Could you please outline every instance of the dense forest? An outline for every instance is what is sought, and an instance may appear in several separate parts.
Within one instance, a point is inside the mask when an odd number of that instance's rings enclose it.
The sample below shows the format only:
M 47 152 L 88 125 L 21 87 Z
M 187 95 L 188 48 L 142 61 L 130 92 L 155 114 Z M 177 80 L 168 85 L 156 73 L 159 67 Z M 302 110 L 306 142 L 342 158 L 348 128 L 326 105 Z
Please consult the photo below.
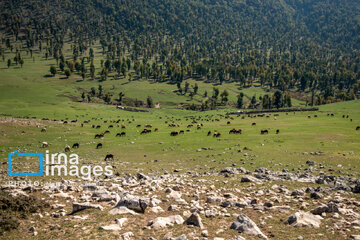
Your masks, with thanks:
M 289 91 L 307 93 L 311 98 L 310 104 L 322 104 L 353 99 L 359 96 L 360 84 L 360 2 L 356 0 L 193 0 L 186 1 L 177 0 L 39 0 L 9 0 L 0 2 L 1 15 L 0 19 L 2 35 L 0 49 L 3 61 L 13 61 L 22 64 L 21 51 L 40 51 L 46 58 L 54 57 L 58 64 L 57 69 L 67 75 L 75 72 L 86 78 L 99 78 L 105 81 L 109 72 L 116 72 L 120 75 L 125 75 L 131 69 L 135 71 L 136 76 L 161 82 L 171 82 L 180 86 L 182 82 L 188 78 L 196 78 L 216 83 L 238 82 L 242 87 L 250 86 L 254 81 L 285 93 Z M 101 69 L 94 69 L 94 43 L 100 41 L 105 61 L 101 61 Z M 63 52 L 64 44 L 71 44 L 73 55 L 71 60 L 65 58 Z M 89 69 L 84 65 L 90 63 Z

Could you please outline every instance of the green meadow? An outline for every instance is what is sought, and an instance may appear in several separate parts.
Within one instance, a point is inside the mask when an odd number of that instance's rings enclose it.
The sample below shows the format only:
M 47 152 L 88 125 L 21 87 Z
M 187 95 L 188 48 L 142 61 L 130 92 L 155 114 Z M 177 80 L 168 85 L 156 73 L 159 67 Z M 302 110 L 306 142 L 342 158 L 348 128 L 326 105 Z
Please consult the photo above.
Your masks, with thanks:
M 218 110 L 207 111 L 203 112 L 183 110 L 178 107 L 182 103 L 201 103 L 205 90 L 211 95 L 214 84 L 188 79 L 191 87 L 197 82 L 199 89 L 198 93 L 194 98 L 174 92 L 176 85 L 155 82 L 141 79 L 129 81 L 128 77 L 116 77 L 115 73 L 111 74 L 106 81 L 101 82 L 87 78 L 83 81 L 75 72 L 68 78 L 60 74 L 53 76 L 49 75 L 49 67 L 57 62 L 53 59 L 46 60 L 35 52 L 34 59 L 22 52 L 25 63 L 22 67 L 13 64 L 9 69 L 4 62 L 0 62 L 0 101 L 1 161 L 7 163 L 7 153 L 16 150 L 31 152 L 45 151 L 41 146 L 41 142 L 49 142 L 49 152 L 63 152 L 66 146 L 79 142 L 80 148 L 71 150 L 80 156 L 82 163 L 104 163 L 105 154 L 112 153 L 115 157 L 113 164 L 118 166 L 116 172 L 160 172 L 177 170 L 184 171 L 214 171 L 231 165 L 253 169 L 264 167 L 271 169 L 297 171 L 305 168 L 304 164 L 309 159 L 327 166 L 332 173 L 351 174 L 359 175 L 359 167 L 360 132 L 354 130 L 360 123 L 360 100 L 320 106 L 319 112 L 280 113 L 276 118 L 273 113 L 263 117 L 236 116 L 226 114 L 237 109 L 230 107 L 222 107 Z M 115 98 L 120 91 L 125 92 L 125 97 L 146 101 L 147 96 L 151 96 L 155 102 L 160 104 L 160 109 L 151 109 L 144 113 L 132 112 L 116 109 L 115 105 L 82 102 L 81 95 L 83 89 L 88 91 L 93 87 L 97 88 L 100 83 L 105 92 L 110 92 Z M 253 87 L 241 89 L 235 83 L 219 85 L 220 92 L 226 88 L 229 92 L 229 101 L 234 102 L 239 92 L 244 92 L 246 99 L 254 95 L 261 96 L 267 92 L 255 83 Z M 146 124 L 152 124 L 152 134 L 140 134 Z M 111 131 L 101 139 L 94 139 L 95 134 L 101 133 L 107 130 Z M 209 131 L 221 132 L 221 137 L 206 136 Z M 169 132 L 184 130 L 185 134 L 173 137 Z M 243 130 L 241 135 L 227 133 L 234 128 Z M 293 99 L 293 106 L 304 106 L 304 102 Z M 269 135 L 260 135 L 261 129 L 269 129 Z M 116 133 L 126 131 L 126 137 L 116 137 Z M 103 143 L 103 148 L 96 149 L 97 143 Z M 100 129 L 92 128 L 92 125 L 101 125 Z M 81 123 L 87 120 L 91 120 L 82 127 Z M 62 124 L 61 120 L 67 120 L 69 124 Z M 202 123 L 203 127 L 197 129 L 196 125 Z M 170 122 L 179 127 L 169 127 Z M 323 152 L 317 156 L 311 152 Z M 281 134 L 274 134 L 278 128 Z M 101 64 L 98 59 L 96 68 Z M 121 129 L 122 123 L 127 128 Z M 48 131 L 40 132 L 45 127 Z M 189 123 L 195 126 L 188 128 Z M 72 124 L 70 120 L 78 120 Z M 333 117 L 327 116 L 333 112 Z M 349 118 L 342 117 L 349 114 Z

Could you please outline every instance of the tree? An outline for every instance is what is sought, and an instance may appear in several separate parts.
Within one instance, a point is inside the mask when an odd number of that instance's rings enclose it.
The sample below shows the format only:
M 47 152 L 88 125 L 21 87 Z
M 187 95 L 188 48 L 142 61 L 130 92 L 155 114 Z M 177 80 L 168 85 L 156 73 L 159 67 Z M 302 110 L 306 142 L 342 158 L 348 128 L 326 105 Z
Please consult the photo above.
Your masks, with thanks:
M 64 61 L 60 61 L 59 65 L 59 69 L 62 71 L 64 71 L 64 67 L 65 67 Z
M 256 99 L 256 95 L 252 95 L 254 96 L 251 98 L 251 103 L 252 107 L 255 107 L 256 101 L 257 103 Z
M 225 89 L 220 95 L 222 103 L 225 103 L 225 105 L 228 100 L 228 98 L 229 94 L 227 90 Z
M 185 82 L 184 93 L 185 95 L 188 91 L 189 87 L 189 83 L 187 82 Z
M 177 87 L 180 93 L 182 94 L 181 82 L 177 82 Z
M 90 92 L 91 94 L 91 96 L 95 96 L 96 95 L 96 91 L 94 87 L 92 87 Z
M 111 97 L 110 93 L 106 93 L 104 97 L 104 101 L 107 103 L 110 103 L 111 101 Z
M 11 59 L 8 59 L 7 63 L 8 69 L 11 65 Z
M 68 79 L 70 75 L 71 77 L 71 72 L 69 68 L 68 68 L 66 69 L 65 70 L 65 74 Z
M 243 100 L 244 94 L 241 92 L 237 97 L 237 108 L 242 108 L 243 106 Z
M 147 106 L 148 108 L 152 108 L 153 106 L 153 101 L 151 97 L 149 95 L 147 98 Z
M 280 91 L 276 91 L 273 96 L 273 102 L 274 106 L 278 109 L 282 107 L 282 92 Z
M 196 82 L 193 88 L 193 94 L 196 95 L 198 91 L 198 87 L 199 88 L 197 83 Z
M 121 105 L 122 101 L 122 100 L 125 95 L 122 91 L 121 93 L 120 91 L 118 101 Z
M 98 97 L 101 97 L 102 95 L 103 89 L 102 85 L 99 85 L 98 88 Z
M 263 109 L 271 109 L 272 105 L 271 104 L 271 99 L 268 94 L 265 94 L 262 99 L 262 105 Z
M 216 99 L 218 98 L 219 93 L 219 89 L 214 87 L 213 90 L 213 96 L 212 97 Z
M 50 68 L 50 72 L 54 77 L 56 75 L 57 71 L 56 67 L 53 65 L 51 65 Z

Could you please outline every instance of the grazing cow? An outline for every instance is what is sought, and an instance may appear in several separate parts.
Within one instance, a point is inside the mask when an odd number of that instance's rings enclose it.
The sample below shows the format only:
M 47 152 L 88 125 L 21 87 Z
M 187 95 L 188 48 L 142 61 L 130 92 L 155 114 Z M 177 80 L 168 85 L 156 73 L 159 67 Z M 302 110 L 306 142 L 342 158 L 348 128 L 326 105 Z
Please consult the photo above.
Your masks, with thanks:
M 177 131 L 172 131 L 170 134 L 170 136 L 176 136 L 180 133 Z
M 268 130 L 261 130 L 261 134 L 263 135 L 264 134 L 268 134 L 269 133 Z
M 70 146 L 66 145 L 68 146 L 66 146 L 64 151 L 66 152 L 70 152 Z
M 211 131 L 208 131 L 207 136 L 210 136 L 211 135 Z
M 113 125 L 109 125 L 108 128 L 113 128 Z
M 227 121 L 228 126 L 230 124 L 232 123 L 229 121 Z
M 234 129 L 236 128 L 232 129 L 229 131 L 229 134 L 242 134 L 242 130 L 240 129 Z
M 111 133 L 109 132 L 111 131 L 107 130 L 103 133 L 106 134 Z
M 139 124 L 135 127 L 141 127 L 141 125 Z
M 109 159 L 114 160 L 114 155 L 112 154 L 107 154 L 104 160 L 104 161 L 111 160 Z
M 73 148 L 79 148 L 79 143 L 74 143 L 72 147 Z
M 69 122 L 65 121 L 64 120 L 63 124 L 67 124 Z
M 253 121 L 252 126 L 256 126 L 256 123 L 254 122 Z
M 194 127 L 192 126 L 194 125 L 191 124 L 187 125 L 187 128 Z
M 154 131 L 157 132 L 158 130 L 158 128 L 155 128 Z
M 126 136 L 126 133 L 124 132 L 120 132 L 122 133 L 118 133 L 117 132 L 116 137 L 118 137 Z
M 122 129 L 125 129 L 126 127 L 123 123 L 121 126 Z
M 95 128 L 95 125 L 92 125 L 92 128 Z
M 97 124 L 96 129 L 100 129 L 101 127 L 102 126 L 98 125 Z
M 102 143 L 98 143 L 96 147 L 96 149 L 102 148 L 103 146 L 103 144 Z
M 46 132 L 46 128 L 42 128 L 41 132 Z
M 311 117 L 312 116 L 308 115 L 308 119 L 311 119 Z
M 145 129 L 140 133 L 143 134 L 151 133 L 151 130 L 149 129 Z
M 50 145 L 46 142 L 42 142 L 42 143 L 41 147 L 44 148 L 49 146 Z
M 179 133 L 180 134 L 184 134 L 184 130 L 180 130 Z
M 221 133 L 219 132 L 214 132 L 213 137 L 220 137 L 221 135 Z
M 356 130 L 360 130 L 360 126 L 358 126 L 357 125 Z
M 148 128 L 152 128 L 152 125 L 148 124 L 146 124 L 145 127 Z
M 95 140 L 97 138 L 103 138 L 104 137 L 104 133 L 99 133 L 101 134 L 96 134 L 95 136 Z
M 280 130 L 278 128 L 276 131 L 276 134 L 279 134 L 280 132 Z

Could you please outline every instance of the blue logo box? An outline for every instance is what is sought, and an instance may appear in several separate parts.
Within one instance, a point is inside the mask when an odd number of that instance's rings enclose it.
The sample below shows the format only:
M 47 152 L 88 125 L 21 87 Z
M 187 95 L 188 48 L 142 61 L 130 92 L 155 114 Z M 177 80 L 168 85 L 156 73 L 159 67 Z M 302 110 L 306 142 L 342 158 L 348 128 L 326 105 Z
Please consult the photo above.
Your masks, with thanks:
M 14 151 L 13 153 L 8 153 L 8 175 L 11 176 L 43 176 L 43 153 L 18 153 L 18 151 Z M 39 157 L 40 168 L 39 172 L 22 172 L 18 173 L 12 172 L 12 157 L 15 157 L 16 155 L 20 157 Z

